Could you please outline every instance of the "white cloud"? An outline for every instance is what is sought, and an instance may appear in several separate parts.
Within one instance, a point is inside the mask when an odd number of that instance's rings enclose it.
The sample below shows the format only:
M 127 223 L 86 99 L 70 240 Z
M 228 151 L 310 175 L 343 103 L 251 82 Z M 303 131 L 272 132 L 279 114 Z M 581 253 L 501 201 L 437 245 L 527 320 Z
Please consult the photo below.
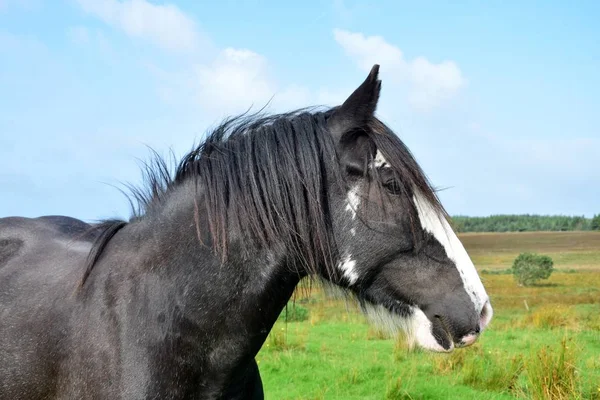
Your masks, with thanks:
M 261 108 L 273 95 L 276 90 L 268 75 L 268 64 L 265 57 L 246 49 L 225 48 L 210 65 L 201 65 L 196 68 L 196 79 L 198 90 L 198 100 L 203 107 L 212 111 L 221 110 L 225 111 L 246 108 L 253 104 Z
M 310 105 L 311 100 L 315 100 L 317 96 L 303 86 L 293 84 L 281 86 L 271 77 L 269 64 L 267 59 L 261 55 L 247 49 L 225 48 L 210 65 L 201 65 L 197 67 L 195 76 L 198 89 L 198 100 L 205 110 L 225 114 L 238 113 L 251 108 L 256 111 L 269 103 L 268 109 L 282 111 Z
M 434 107 L 453 97 L 466 82 L 462 75 L 460 70 L 454 62 L 450 61 L 444 61 L 438 64 L 433 64 L 423 57 L 419 57 L 411 62 L 411 78 L 414 86 L 410 98 L 411 103 L 418 108 L 423 109 Z
M 269 110 L 281 111 L 311 105 L 339 105 L 351 91 L 310 90 L 302 86 L 291 84 L 282 85 L 273 79 L 268 60 L 260 54 L 249 49 L 225 48 L 218 52 L 215 57 L 201 63 L 195 62 L 182 66 L 182 71 L 163 71 L 157 66 L 153 67 L 159 79 L 158 91 L 163 99 L 171 103 L 192 97 L 209 116 L 224 115 L 242 112 L 251 108 L 255 110 L 269 104 Z M 408 61 L 402 51 L 379 36 L 371 36 L 335 29 L 334 38 L 361 69 L 367 71 L 376 63 L 381 64 L 385 81 L 393 84 L 391 93 L 405 93 L 405 98 L 415 109 L 429 110 L 452 98 L 465 83 L 460 70 L 452 60 L 434 64 L 422 56 Z M 189 51 L 206 59 L 209 52 L 198 52 L 201 38 L 193 18 L 171 4 L 157 5 L 144 0 L 76 0 L 85 11 L 133 37 L 146 39 L 161 47 L 172 50 Z M 81 43 L 91 39 L 85 28 L 73 28 L 70 32 L 71 40 Z
M 107 23 L 122 30 L 130 36 L 148 40 L 167 50 L 180 51 L 191 51 L 197 48 L 201 39 L 195 22 L 177 7 L 171 4 L 157 5 L 144 0 L 128 0 L 124 1 L 112 0 L 76 0 L 85 12 L 95 16 Z
M 374 36 L 366 37 L 360 33 L 353 33 L 338 29 L 334 29 L 334 37 L 348 55 L 355 60 L 359 67 L 367 71 L 375 64 L 385 65 L 387 69 L 404 69 L 408 67 L 403 55 L 402 51 L 398 48 L 389 44 L 380 36 Z M 408 71 L 402 71 L 404 75 Z
M 216 56 L 206 62 L 181 65 L 179 71 L 166 70 L 152 62 L 142 62 L 158 80 L 158 93 L 163 100 L 171 104 L 192 100 L 195 104 L 199 104 L 208 115 L 213 116 L 218 114 L 222 116 L 243 112 L 251 108 L 257 110 L 268 104 L 270 112 L 276 109 L 281 111 L 308 105 L 311 99 L 320 98 L 304 87 L 296 85 L 279 85 L 272 77 L 267 59 L 258 53 L 247 49 L 226 48 L 217 52 Z M 76 0 L 86 12 L 123 31 L 133 37 L 141 37 L 147 39 L 164 48 L 174 50 L 200 50 L 200 39 L 194 19 L 172 5 L 155 5 L 143 0 Z M 74 27 L 67 32 L 73 42 L 82 43 L 91 40 L 90 32 L 82 27 Z M 205 59 L 210 52 L 205 45 L 201 53 L 196 51 L 195 55 Z
M 264 56 L 247 49 L 225 48 L 211 62 L 194 64 L 185 70 L 176 72 L 165 70 L 154 64 L 145 65 L 159 81 L 158 91 L 164 101 L 170 104 L 191 102 L 201 107 L 206 116 L 219 118 L 248 111 L 257 111 L 266 106 L 269 112 L 285 111 L 313 104 L 324 98 L 321 92 L 315 93 L 303 86 L 292 84 L 283 85 L 273 79 L 268 61 Z
M 411 105 L 419 110 L 425 111 L 436 107 L 455 96 L 466 83 L 458 66 L 452 61 L 444 61 L 440 63 L 433 63 L 423 57 L 418 57 L 411 60 L 406 59 L 401 49 L 387 42 L 380 36 L 366 36 L 361 33 L 354 33 L 339 29 L 334 29 L 334 38 L 350 58 L 354 60 L 361 69 L 368 71 L 375 64 L 380 64 L 385 73 L 386 79 L 393 83 L 408 86 L 408 99 Z

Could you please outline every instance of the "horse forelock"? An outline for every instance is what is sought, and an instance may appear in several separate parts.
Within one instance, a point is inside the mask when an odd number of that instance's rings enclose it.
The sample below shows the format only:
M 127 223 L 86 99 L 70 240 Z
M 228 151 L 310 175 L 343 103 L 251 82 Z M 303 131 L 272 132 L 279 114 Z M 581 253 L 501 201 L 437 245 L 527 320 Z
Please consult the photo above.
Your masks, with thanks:
M 419 228 L 419 215 L 415 198 L 415 194 L 425 201 L 438 218 L 444 220 L 448 218 L 448 214 L 440 201 L 435 189 L 409 149 L 395 133 L 380 120 L 374 119 L 366 132 L 374 143 L 377 151 L 370 164 L 376 176 L 374 183 L 381 186 L 383 183 L 377 176 L 380 169 L 391 169 L 396 177 L 396 182 L 403 188 L 401 197 L 404 209 L 408 214 L 413 237 L 417 250 L 421 247 L 423 235 Z

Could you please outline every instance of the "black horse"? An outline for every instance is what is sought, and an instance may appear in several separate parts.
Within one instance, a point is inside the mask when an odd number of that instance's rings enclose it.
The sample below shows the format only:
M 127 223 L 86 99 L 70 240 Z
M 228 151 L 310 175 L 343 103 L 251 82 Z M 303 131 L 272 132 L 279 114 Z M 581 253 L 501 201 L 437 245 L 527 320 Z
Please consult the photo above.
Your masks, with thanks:
M 376 64 L 367 78 L 341 106 L 330 109 L 305 109 L 275 116 L 249 115 L 226 120 L 178 164 L 173 175 L 164 160 L 158 158 L 146 169 L 147 187 L 133 192 L 137 206 L 130 221 L 110 220 L 93 226 L 68 217 L 49 216 L 32 219 L 18 217 L 0 218 L 0 399 L 263 399 L 262 385 L 255 357 L 300 280 L 308 276 L 339 286 L 358 300 L 367 314 L 393 329 L 402 329 L 412 341 L 429 350 L 446 351 L 473 343 L 493 316 L 488 296 L 467 253 L 447 222 L 447 215 L 415 159 L 393 132 L 374 116 L 381 86 Z

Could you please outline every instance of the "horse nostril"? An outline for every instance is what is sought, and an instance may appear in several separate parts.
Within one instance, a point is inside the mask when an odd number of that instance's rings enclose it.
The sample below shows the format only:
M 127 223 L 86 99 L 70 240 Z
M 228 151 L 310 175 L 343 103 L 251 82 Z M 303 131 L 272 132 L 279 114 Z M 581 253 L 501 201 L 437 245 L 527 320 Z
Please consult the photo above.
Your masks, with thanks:
M 493 310 L 489 301 L 490 300 L 487 300 L 484 305 L 481 311 L 480 316 L 480 321 L 479 328 L 477 331 L 477 333 L 484 330 L 488 325 L 492 318 L 493 314 Z

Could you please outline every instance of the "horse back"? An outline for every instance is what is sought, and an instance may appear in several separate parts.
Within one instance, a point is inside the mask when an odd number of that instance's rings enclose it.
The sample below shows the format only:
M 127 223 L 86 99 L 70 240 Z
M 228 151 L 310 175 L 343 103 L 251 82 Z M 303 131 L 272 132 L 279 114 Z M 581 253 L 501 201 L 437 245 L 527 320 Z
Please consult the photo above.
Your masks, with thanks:
M 73 269 L 82 262 L 91 246 L 91 242 L 94 238 L 92 226 L 84 222 L 70 217 L 56 216 L 45 216 L 37 218 L 12 217 L 0 218 L 0 282 L 6 284 L 7 279 L 17 277 L 14 275 L 24 275 L 35 270 L 52 281 L 61 276 L 61 272 L 69 272 L 78 273 Z
M 90 226 L 83 222 L 69 217 L 50 216 L 38 218 L 9 217 L 0 219 L 0 398 L 25 399 L 52 398 L 56 390 L 56 379 L 61 361 L 66 355 L 66 341 L 71 311 L 74 303 L 73 295 L 82 272 L 83 263 L 91 245 L 91 236 L 86 234 Z

